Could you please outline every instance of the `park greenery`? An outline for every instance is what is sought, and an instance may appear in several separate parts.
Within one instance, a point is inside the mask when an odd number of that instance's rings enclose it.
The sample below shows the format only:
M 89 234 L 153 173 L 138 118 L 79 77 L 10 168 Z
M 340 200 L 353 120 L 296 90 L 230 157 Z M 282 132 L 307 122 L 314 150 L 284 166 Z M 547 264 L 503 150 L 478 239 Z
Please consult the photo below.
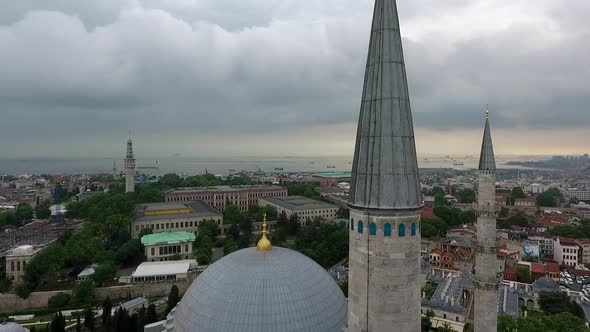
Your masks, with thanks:
M 581 221 L 579 225 L 575 225 L 561 226 L 554 227 L 549 230 L 550 234 L 556 236 L 560 236 L 577 239 L 580 238 L 590 238 L 590 219 L 586 219 Z
M 559 206 L 560 201 L 563 197 L 559 189 L 555 188 L 550 188 L 544 192 L 538 195 L 537 194 L 536 201 L 537 205 L 543 207 L 554 207 Z
M 313 199 L 321 200 L 322 198 L 319 192 L 316 191 L 316 188 L 320 186 L 320 184 L 316 182 L 306 183 L 298 183 L 292 182 L 294 183 L 288 183 L 284 184 L 288 191 L 288 196 L 302 196 L 307 197 Z
M 459 200 L 460 203 L 469 203 L 467 204 L 474 203 L 476 200 L 476 194 L 474 190 L 470 188 L 467 188 L 463 189 L 458 192 Z
M 498 229 L 509 229 L 513 225 L 521 227 L 527 227 L 531 225 L 533 221 L 529 215 L 523 210 L 518 210 L 516 214 L 507 218 L 508 219 L 500 220 L 497 224 Z
M 498 319 L 498 332 L 535 332 L 539 331 L 556 332 L 566 331 L 577 332 L 588 331 L 585 327 L 585 317 L 584 312 L 580 305 L 563 293 L 559 292 L 541 292 L 539 295 L 539 306 L 542 312 L 531 312 L 525 317 L 520 317 L 515 320 L 511 317 L 507 315 L 501 315 Z
M 421 233 L 423 237 L 427 238 L 435 236 L 444 236 L 450 228 L 462 225 L 474 223 L 477 219 L 477 215 L 474 209 L 464 210 L 454 207 L 452 203 L 445 198 L 445 193 L 443 189 L 439 187 L 433 187 L 433 193 L 435 198 L 434 211 L 436 218 L 430 219 L 426 218 L 422 220 L 421 224 L 422 226 Z M 466 197 L 470 195 L 467 191 Z M 467 188 L 462 191 L 468 190 Z

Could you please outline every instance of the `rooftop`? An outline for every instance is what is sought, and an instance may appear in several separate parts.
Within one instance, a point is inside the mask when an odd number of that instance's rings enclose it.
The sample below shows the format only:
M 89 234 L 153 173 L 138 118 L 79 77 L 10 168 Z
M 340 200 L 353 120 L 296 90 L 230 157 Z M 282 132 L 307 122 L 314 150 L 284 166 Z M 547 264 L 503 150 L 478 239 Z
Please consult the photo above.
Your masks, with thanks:
M 279 186 L 235 186 L 221 185 L 223 186 L 199 187 L 187 187 L 172 189 L 166 192 L 166 194 L 174 193 L 197 192 L 235 192 L 247 190 L 256 190 L 260 191 L 267 190 L 285 190 L 287 189 Z
M 284 208 L 297 211 L 298 210 L 320 209 L 333 208 L 337 208 L 337 206 L 321 201 L 314 200 L 306 197 L 300 196 L 290 196 L 286 197 L 262 197 L 258 199 L 263 200 L 267 202 L 278 205 Z
M 170 219 L 193 217 L 207 217 L 216 218 L 221 217 L 221 213 L 203 201 L 197 200 L 197 201 L 186 203 L 178 203 L 174 202 L 158 203 L 140 204 L 136 206 L 135 215 L 135 221 L 146 221 L 148 220 L 161 219 L 163 215 Z
M 349 178 L 351 177 L 351 173 L 349 172 L 319 172 L 321 173 L 316 173 L 312 174 L 313 177 L 328 178 Z
M 131 277 L 145 277 L 158 276 L 169 275 L 182 274 L 187 273 L 192 266 L 196 266 L 196 260 L 180 260 L 178 261 L 147 262 L 145 262 L 139 265 L 133 273 Z
M 190 232 L 162 232 L 158 233 L 146 235 L 141 238 L 141 243 L 145 246 L 149 246 L 163 244 L 176 244 L 195 241 L 195 235 Z

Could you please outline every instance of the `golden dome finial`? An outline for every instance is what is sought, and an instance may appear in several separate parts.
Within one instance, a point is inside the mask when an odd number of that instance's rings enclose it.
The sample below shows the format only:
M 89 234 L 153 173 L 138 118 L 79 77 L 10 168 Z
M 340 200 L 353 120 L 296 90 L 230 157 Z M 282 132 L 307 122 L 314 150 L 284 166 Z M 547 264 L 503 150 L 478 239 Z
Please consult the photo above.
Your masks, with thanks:
M 257 246 L 257 251 L 263 252 L 267 252 L 272 250 L 272 246 L 266 235 L 267 233 L 266 213 L 265 212 L 263 216 L 262 233 L 262 238 L 258 241 Z

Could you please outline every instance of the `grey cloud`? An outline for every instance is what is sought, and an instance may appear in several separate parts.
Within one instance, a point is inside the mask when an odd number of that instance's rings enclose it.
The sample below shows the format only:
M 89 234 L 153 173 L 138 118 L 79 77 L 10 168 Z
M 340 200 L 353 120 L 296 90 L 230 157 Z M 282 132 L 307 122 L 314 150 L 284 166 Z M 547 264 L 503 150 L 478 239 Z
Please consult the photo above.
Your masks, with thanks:
M 300 127 L 354 123 L 357 119 L 372 6 L 372 0 L 280 1 L 253 0 L 181 1 L 61 1 L 43 2 L 23 0 L 4 4 L 0 14 L 0 113 L 0 152 L 13 150 L 20 125 L 26 125 L 32 140 L 61 136 L 55 141 L 63 141 L 76 134 L 101 136 L 132 129 L 160 134 L 181 132 L 216 133 L 223 131 L 247 135 L 264 129 L 280 135 L 285 130 Z M 559 30 L 559 37 L 540 35 L 537 25 L 512 25 L 502 31 L 466 40 L 431 43 L 426 40 L 405 40 L 404 44 L 412 102 L 416 126 L 436 129 L 481 128 L 484 105 L 490 102 L 496 128 L 536 128 L 588 126 L 590 93 L 587 83 L 590 73 L 585 63 L 590 53 L 589 29 L 581 19 L 590 9 L 583 0 L 574 0 L 581 6 L 578 14 L 562 10 L 563 6 L 551 6 L 548 11 Z M 437 15 L 438 11 L 468 6 L 471 1 L 399 0 L 402 24 L 415 18 Z

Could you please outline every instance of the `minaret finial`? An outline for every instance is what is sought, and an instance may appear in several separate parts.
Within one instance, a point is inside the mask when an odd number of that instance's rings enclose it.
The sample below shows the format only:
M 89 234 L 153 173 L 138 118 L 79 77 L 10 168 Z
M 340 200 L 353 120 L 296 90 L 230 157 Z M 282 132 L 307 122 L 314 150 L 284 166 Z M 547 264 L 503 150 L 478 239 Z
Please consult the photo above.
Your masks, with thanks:
M 490 105 L 486 104 L 486 119 L 489 119 L 489 107 L 488 106 Z
M 257 251 L 263 252 L 267 252 L 272 250 L 272 246 L 266 235 L 267 233 L 266 213 L 263 214 L 262 234 L 262 238 L 258 241 L 257 246 Z

